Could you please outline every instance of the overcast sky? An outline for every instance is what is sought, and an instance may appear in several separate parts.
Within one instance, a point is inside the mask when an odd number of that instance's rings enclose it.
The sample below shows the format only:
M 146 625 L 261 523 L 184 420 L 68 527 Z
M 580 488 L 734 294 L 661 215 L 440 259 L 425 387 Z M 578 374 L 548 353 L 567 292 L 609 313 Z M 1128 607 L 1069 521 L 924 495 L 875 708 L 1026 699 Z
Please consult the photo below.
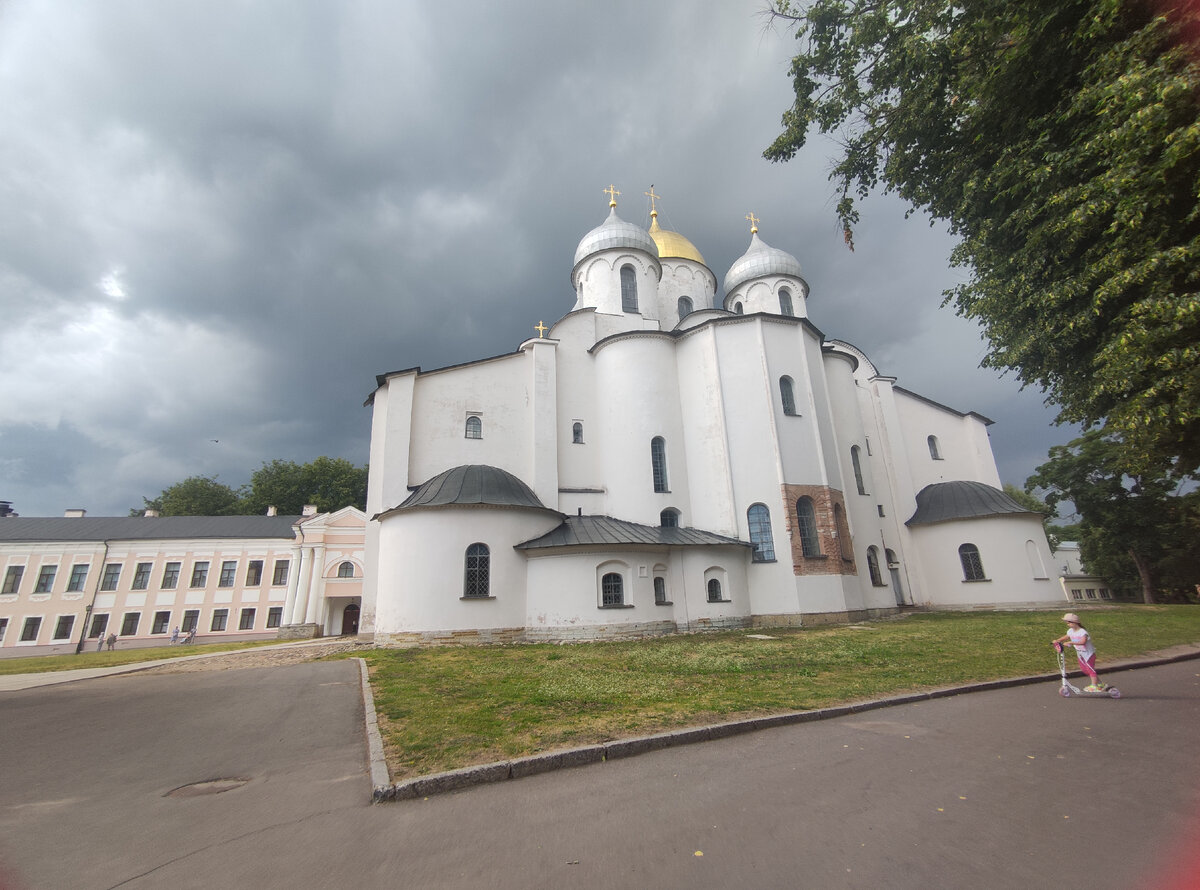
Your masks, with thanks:
M 692 239 L 719 280 L 750 243 L 746 213 L 757 214 L 762 239 L 797 256 L 811 288 L 809 316 L 827 336 L 853 342 L 900 385 L 959 410 L 987 415 L 1002 479 L 1020 485 L 1052 445 L 1069 440 L 1037 392 L 977 367 L 985 349 L 977 329 L 941 307 L 941 293 L 962 275 L 948 267 L 949 236 L 886 196 L 867 202 L 853 254 L 842 245 L 827 174 L 834 148 L 817 140 L 787 165 L 762 160 L 791 94 L 787 66 L 796 40 L 762 18 L 763 0 L 415 3 L 410 0 L 173 0 L 167 4 L 130 0 L 0 0 L 0 496 L 24 516 L 51 516 L 82 506 L 92 515 L 122 515 L 178 480 L 200 473 L 239 486 L 265 461 L 335 456 L 366 464 L 371 413 L 362 405 L 380 372 L 420 365 L 427 369 L 513 351 L 540 320 L 555 321 L 574 305 L 569 278 L 576 242 L 607 215 L 606 185 L 617 185 L 622 218 L 648 226 L 647 189 L 661 195 L 660 223 Z

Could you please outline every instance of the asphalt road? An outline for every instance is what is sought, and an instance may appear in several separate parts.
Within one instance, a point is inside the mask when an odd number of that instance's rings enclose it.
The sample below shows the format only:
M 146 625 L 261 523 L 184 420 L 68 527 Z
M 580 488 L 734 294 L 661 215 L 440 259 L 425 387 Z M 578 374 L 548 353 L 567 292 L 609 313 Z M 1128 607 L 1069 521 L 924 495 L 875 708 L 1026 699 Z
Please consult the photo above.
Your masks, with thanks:
M 725 739 L 418 800 L 371 806 L 356 664 L 348 662 L 164 676 L 136 674 L 0 694 L 0 888 L 290 887 L 441 888 L 971 888 L 1089 887 L 1093 890 L 1184 890 L 1198 885 L 1165 871 L 1186 864 L 1200 883 L 1200 660 L 1105 676 L 1125 692 L 1122 700 L 1059 698 L 1056 682 L 942 699 Z M 180 796 L 171 790 L 214 779 L 247 780 L 229 791 Z

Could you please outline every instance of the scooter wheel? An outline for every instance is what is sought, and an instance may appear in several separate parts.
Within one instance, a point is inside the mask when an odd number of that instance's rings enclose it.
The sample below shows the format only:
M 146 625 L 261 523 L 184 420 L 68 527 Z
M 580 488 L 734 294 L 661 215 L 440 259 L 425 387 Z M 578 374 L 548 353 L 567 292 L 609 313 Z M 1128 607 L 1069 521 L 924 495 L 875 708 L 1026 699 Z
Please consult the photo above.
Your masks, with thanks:
M 1069 688 L 1065 686 L 1060 686 L 1059 693 L 1062 697 L 1066 698 L 1070 696 L 1071 693 Z
M 1112 687 L 1109 688 L 1108 693 L 1113 699 L 1117 699 L 1121 697 L 1121 694 L 1118 688 Z

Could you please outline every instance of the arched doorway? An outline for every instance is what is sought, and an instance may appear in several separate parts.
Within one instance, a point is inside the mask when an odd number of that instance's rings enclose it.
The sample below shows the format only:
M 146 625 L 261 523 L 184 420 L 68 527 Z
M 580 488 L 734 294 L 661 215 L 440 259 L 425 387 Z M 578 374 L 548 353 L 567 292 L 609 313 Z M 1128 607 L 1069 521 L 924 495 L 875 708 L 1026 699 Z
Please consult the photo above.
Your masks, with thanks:
M 350 603 L 343 610 L 341 635 L 352 635 L 358 633 L 360 606 L 356 603 Z
M 899 563 L 893 550 L 885 549 L 885 556 L 890 573 L 892 585 L 897 605 L 901 607 L 906 605 L 903 588 L 901 584 L 900 567 Z

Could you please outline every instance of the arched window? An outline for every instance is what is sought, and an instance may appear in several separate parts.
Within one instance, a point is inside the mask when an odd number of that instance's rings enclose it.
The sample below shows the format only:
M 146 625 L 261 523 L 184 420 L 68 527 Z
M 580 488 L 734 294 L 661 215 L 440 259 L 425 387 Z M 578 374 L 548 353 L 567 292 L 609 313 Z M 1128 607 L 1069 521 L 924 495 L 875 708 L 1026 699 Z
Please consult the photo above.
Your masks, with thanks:
M 603 606 L 618 606 L 623 605 L 623 577 L 617 572 L 603 574 L 601 585 Z
M 656 605 L 662 605 L 667 603 L 667 599 L 665 578 L 661 576 L 655 576 L 653 579 L 653 586 L 655 601 Z
M 885 586 L 880 571 L 878 548 L 874 546 L 870 546 L 867 550 L 867 557 L 868 569 L 872 585 L 879 587 Z
M 782 376 L 779 381 L 782 404 L 784 414 L 790 416 L 796 416 L 797 414 L 794 393 L 793 379 L 788 376 Z
M 943 459 L 940 453 L 940 449 L 938 439 L 935 435 L 928 435 L 927 442 L 931 459 L 935 460 L 939 460 Z
M 354 564 L 350 561 L 344 561 L 340 563 L 337 574 L 338 578 L 353 578 L 355 574 L 354 569 Z
M 740 315 L 744 313 L 743 305 L 740 302 L 735 304 L 734 310 L 735 314 Z
M 857 490 L 860 495 L 867 495 L 864 483 L 860 459 L 860 448 L 856 445 L 851 447 L 851 453 L 853 469 Z
M 465 427 L 465 437 L 469 439 L 482 439 L 482 422 L 480 417 L 476 415 L 471 415 L 467 417 Z
M 841 504 L 835 503 L 833 507 L 835 527 L 838 535 L 838 546 L 841 557 L 844 561 L 853 562 L 853 552 L 852 541 L 846 520 L 845 513 Z
M 474 543 L 467 548 L 465 558 L 464 583 L 464 597 L 488 597 L 490 592 L 490 551 L 486 544 Z
M 660 527 L 679 527 L 679 511 L 673 508 L 666 508 L 660 512 Z
M 687 296 L 683 296 L 678 299 L 677 305 L 678 307 L 678 315 L 681 320 L 694 311 L 693 302 L 691 298 Z
M 775 560 L 769 510 L 766 506 L 760 503 L 755 503 L 749 508 L 747 513 L 750 541 L 753 547 L 752 559 L 756 562 L 771 562 Z
M 781 313 L 786 316 L 794 316 L 794 310 L 790 291 L 786 288 L 781 288 L 779 292 L 779 298 Z
M 806 496 L 799 499 L 797 503 L 797 528 L 801 541 L 803 557 L 816 557 L 821 555 L 821 551 L 817 529 L 814 506 L 811 498 Z
M 722 601 L 722 588 L 720 580 L 716 578 L 711 578 L 707 583 L 707 598 L 709 602 L 718 602 Z
M 978 547 L 971 543 L 965 543 L 958 548 L 965 581 L 981 581 L 986 579 Z
M 635 270 L 632 265 L 626 264 L 621 267 L 620 274 L 622 302 L 622 311 L 635 313 L 639 311 L 636 276 Z
M 653 491 L 661 493 L 669 492 L 668 485 L 665 446 L 665 440 L 661 437 L 653 437 L 651 444 L 651 448 L 653 483 Z
M 583 425 L 579 422 L 574 422 L 572 428 L 572 440 L 573 444 L 583 444 L 584 441 L 583 436 Z

